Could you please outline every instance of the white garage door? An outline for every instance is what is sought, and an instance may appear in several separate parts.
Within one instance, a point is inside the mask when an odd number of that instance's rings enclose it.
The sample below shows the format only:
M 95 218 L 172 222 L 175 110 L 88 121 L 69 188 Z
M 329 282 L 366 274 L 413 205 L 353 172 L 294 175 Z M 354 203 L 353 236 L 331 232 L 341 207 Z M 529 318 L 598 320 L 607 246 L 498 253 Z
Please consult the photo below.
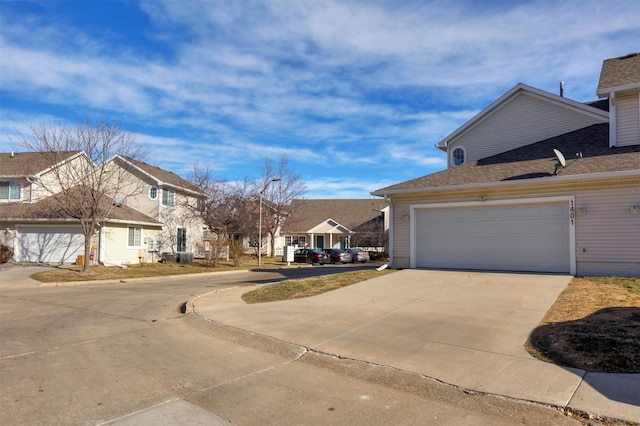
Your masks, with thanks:
M 502 205 L 458 208 L 416 209 L 415 214 L 416 246 L 415 244 L 416 267 L 553 272 L 570 272 L 570 234 L 567 202 L 558 204 L 506 206 Z
M 66 226 L 62 227 L 48 226 L 42 226 L 40 227 L 22 227 L 19 229 L 20 235 L 18 251 L 18 260 L 26 262 L 37 262 L 50 263 L 54 264 L 75 262 L 77 256 L 83 254 L 84 250 L 84 237 L 79 226 Z

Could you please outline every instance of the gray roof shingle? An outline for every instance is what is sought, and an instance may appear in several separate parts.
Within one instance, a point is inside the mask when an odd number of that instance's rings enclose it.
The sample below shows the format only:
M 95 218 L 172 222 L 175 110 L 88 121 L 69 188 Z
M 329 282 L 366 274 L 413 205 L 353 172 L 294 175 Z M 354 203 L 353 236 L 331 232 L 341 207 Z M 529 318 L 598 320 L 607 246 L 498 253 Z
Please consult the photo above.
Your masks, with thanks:
M 377 190 L 373 194 L 382 195 L 393 191 L 478 183 L 489 183 L 535 179 L 541 182 L 550 182 L 554 177 L 554 167 L 556 159 L 553 149 L 558 149 L 567 158 L 567 166 L 558 172 L 558 176 L 579 175 L 586 175 L 594 173 L 615 172 L 633 170 L 640 170 L 640 145 L 623 147 L 609 148 L 608 138 L 609 124 L 597 124 L 591 126 L 479 160 Z M 583 157 L 578 157 L 576 153 L 581 153 Z
M 5 176 L 21 176 L 23 177 L 32 176 L 45 170 L 56 164 L 69 159 L 81 151 L 62 151 L 60 152 L 26 152 L 0 153 L 0 177 Z
M 291 211 L 291 215 L 286 221 L 283 227 L 283 232 L 294 233 L 304 233 L 328 219 L 332 219 L 352 230 L 361 225 L 371 220 L 380 216 L 380 211 L 388 205 L 383 199 L 295 199 L 290 203 Z
M 640 53 L 633 53 L 628 55 L 620 57 L 605 60 L 602 67 L 597 92 L 599 97 L 608 96 L 610 89 L 624 86 L 640 84 Z

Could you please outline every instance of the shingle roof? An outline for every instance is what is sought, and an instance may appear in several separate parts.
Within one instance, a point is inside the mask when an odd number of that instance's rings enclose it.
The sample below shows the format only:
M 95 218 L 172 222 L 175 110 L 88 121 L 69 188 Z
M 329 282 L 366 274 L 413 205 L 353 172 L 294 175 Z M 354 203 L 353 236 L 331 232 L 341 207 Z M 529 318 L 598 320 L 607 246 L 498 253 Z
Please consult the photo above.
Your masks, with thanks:
M 609 89 L 632 85 L 640 85 L 640 53 L 633 53 L 628 55 L 620 57 L 605 60 L 602 67 L 597 92 L 598 96 L 608 96 Z
M 609 124 L 597 124 L 493 156 L 377 190 L 372 194 L 381 195 L 399 190 L 407 190 L 433 187 L 479 183 L 490 183 L 520 180 L 535 180 L 539 182 L 550 182 L 557 177 L 553 175 L 556 159 L 553 149 L 558 149 L 567 159 L 567 166 L 559 171 L 557 176 L 584 175 L 595 173 L 614 172 L 633 170 L 640 170 L 640 145 L 623 147 L 609 148 L 608 140 Z M 577 157 L 577 153 L 582 153 L 582 158 Z
M 43 171 L 79 153 L 81 151 L 66 151 L 62 152 L 26 152 L 0 153 L 0 176 L 31 176 Z
M 34 203 L 0 203 L 0 220 L 13 219 L 49 219 L 53 221 L 58 220 L 67 220 L 72 219 L 62 211 L 53 197 L 49 197 Z M 109 220 L 123 221 L 133 223 L 145 223 L 162 225 L 162 223 L 126 205 L 114 207 L 109 216 Z M 105 202 L 111 202 L 109 199 Z
M 352 230 L 361 225 L 379 216 L 382 209 L 388 206 L 384 200 L 378 199 L 297 199 L 291 201 L 291 216 L 288 218 L 283 227 L 285 232 L 298 232 L 305 233 L 309 230 L 328 219 L 332 219 Z
M 174 173 L 155 166 L 153 166 L 144 162 L 125 157 L 120 157 L 122 158 L 139 168 L 159 181 L 172 186 L 197 192 L 201 192 L 197 187 Z

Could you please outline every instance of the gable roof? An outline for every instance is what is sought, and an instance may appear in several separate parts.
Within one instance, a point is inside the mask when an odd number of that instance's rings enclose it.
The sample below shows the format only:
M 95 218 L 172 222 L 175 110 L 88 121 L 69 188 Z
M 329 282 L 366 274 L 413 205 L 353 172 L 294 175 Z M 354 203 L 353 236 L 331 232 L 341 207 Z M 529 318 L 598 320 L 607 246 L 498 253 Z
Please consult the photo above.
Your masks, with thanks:
M 15 178 L 19 177 L 24 178 L 39 174 L 83 154 L 83 151 L 62 151 L 58 152 L 22 152 L 0 153 L 0 177 L 7 178 L 11 177 Z
M 608 138 L 609 124 L 597 124 L 489 157 L 374 191 L 371 195 L 382 196 L 389 194 L 394 194 L 435 190 L 465 186 L 513 183 L 543 184 L 560 182 L 565 177 L 582 178 L 587 179 L 592 178 L 593 174 L 619 172 L 630 172 L 640 177 L 640 145 L 613 148 L 609 148 Z M 559 170 L 558 175 L 553 174 L 556 161 L 553 148 L 560 150 L 567 159 L 566 167 Z M 575 153 L 582 153 L 582 158 L 577 157 Z
M 156 182 L 160 186 L 169 186 L 189 192 L 194 192 L 202 195 L 202 191 L 194 185 L 174 173 L 146 163 L 144 162 L 120 155 L 116 155 L 113 160 L 119 160 L 129 164 L 139 171 L 146 175 Z
M 59 208 L 56 200 L 52 197 L 48 197 L 35 203 L 0 203 L 0 221 L 77 221 L 77 219 L 69 217 Z M 107 222 L 142 224 L 154 226 L 162 226 L 162 222 L 152 218 L 126 205 L 122 205 L 113 208 L 108 218 Z M 112 200 L 105 200 L 105 202 L 112 202 Z
M 292 233 L 296 232 L 305 233 L 322 223 L 330 219 L 351 230 L 367 222 L 380 216 L 380 211 L 388 205 L 386 201 L 379 199 L 317 199 L 313 200 L 305 199 L 293 199 L 290 204 L 291 212 L 291 217 L 284 222 L 283 229 L 284 232 Z
M 510 102 L 520 94 L 525 92 L 549 102 L 596 119 L 601 122 L 608 122 L 609 118 L 608 112 L 604 110 L 591 105 L 582 103 L 535 88 L 519 82 L 518 84 L 483 110 L 434 146 L 446 152 L 448 146 L 451 142 L 464 134 Z
M 596 94 L 600 97 L 607 97 L 613 92 L 635 92 L 640 91 L 640 53 L 634 53 L 616 58 L 606 59 L 603 63 L 597 90 Z

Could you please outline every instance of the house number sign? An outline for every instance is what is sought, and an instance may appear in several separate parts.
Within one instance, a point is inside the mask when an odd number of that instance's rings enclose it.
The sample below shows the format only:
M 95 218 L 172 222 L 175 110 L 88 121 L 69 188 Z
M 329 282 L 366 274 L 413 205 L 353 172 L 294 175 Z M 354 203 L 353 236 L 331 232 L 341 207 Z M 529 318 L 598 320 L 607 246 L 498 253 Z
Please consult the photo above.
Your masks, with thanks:
M 575 216 L 575 211 L 574 200 L 570 200 L 570 223 L 573 227 L 574 224 Z

